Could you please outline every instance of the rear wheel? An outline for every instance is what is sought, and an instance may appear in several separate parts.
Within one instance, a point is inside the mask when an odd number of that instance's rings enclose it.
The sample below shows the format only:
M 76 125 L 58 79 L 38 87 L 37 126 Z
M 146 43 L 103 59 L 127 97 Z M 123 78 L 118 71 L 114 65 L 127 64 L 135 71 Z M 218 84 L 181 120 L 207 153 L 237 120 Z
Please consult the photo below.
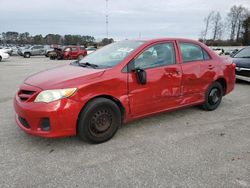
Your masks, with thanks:
M 78 57 L 78 61 L 79 60 L 83 59 L 84 56 L 83 55 L 79 55 Z
M 24 53 L 24 58 L 30 58 L 30 53 Z
M 223 93 L 223 88 L 221 84 L 217 82 L 214 82 L 214 83 L 210 85 L 205 95 L 205 103 L 201 106 L 204 110 L 211 111 L 216 109 L 220 104 L 222 99 Z
M 2 57 L 0 55 L 0 63 L 2 61 Z
M 83 111 L 81 112 L 78 123 L 78 135 L 83 139 L 93 143 L 101 143 L 107 141 L 113 137 L 121 124 L 121 113 L 119 107 L 112 101 L 108 99 L 104 98 L 97 98 L 90 102 L 85 106 Z

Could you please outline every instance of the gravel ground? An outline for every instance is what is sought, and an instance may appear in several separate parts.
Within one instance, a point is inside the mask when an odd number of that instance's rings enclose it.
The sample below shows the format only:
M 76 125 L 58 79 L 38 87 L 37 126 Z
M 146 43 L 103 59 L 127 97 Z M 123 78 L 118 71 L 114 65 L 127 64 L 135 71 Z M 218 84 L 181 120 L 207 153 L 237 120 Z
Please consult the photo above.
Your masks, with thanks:
M 206 112 L 194 107 L 179 110 L 174 112 L 166 113 L 127 124 L 120 129 L 114 138 L 108 142 L 97 145 L 86 143 L 75 137 L 56 139 L 46 139 L 28 135 L 19 129 L 14 120 L 14 114 L 12 99 L 18 87 L 27 76 L 39 71 L 62 64 L 68 61 L 52 61 L 43 57 L 33 57 L 26 59 L 19 57 L 12 57 L 8 60 L 0 63 L 0 145 L 0 187 L 122 187 L 217 187 L 250 187 L 250 84 L 243 82 L 238 82 L 234 91 L 225 97 L 221 105 L 216 111 Z

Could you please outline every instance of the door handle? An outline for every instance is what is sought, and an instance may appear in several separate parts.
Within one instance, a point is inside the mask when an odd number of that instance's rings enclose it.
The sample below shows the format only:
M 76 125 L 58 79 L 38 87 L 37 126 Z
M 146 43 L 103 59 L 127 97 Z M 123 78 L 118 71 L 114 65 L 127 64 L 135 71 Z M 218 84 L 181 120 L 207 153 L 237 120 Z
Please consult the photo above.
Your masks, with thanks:
M 165 74 L 170 75 L 180 75 L 181 73 L 181 71 L 177 69 L 170 69 L 166 68 L 165 70 Z
M 214 66 L 212 65 L 208 65 L 208 69 L 210 70 L 214 69 Z

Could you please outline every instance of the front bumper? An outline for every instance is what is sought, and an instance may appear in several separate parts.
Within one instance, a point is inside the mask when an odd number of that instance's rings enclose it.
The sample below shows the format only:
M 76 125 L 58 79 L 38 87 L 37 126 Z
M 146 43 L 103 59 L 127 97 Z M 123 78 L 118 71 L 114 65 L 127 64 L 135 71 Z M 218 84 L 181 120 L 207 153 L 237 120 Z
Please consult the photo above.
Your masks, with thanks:
M 17 123 L 20 128 L 27 133 L 30 134 L 43 137 L 47 137 L 51 138 L 58 137 L 72 136 L 76 135 L 76 127 L 77 123 L 78 115 L 81 109 L 81 105 L 76 101 L 69 98 L 65 98 L 60 100 L 49 103 L 37 103 L 30 101 L 22 101 L 17 93 L 14 100 L 14 106 L 16 114 L 15 117 Z M 44 120 L 48 120 L 51 128 L 44 130 L 42 126 Z

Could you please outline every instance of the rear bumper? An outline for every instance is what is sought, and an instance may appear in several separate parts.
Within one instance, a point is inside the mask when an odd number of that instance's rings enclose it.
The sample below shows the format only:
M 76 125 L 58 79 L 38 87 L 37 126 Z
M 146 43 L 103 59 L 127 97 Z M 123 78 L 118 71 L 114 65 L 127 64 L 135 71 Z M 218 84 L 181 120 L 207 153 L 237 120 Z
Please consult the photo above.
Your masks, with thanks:
M 22 102 L 17 95 L 14 100 L 14 106 L 16 114 L 15 115 L 15 119 L 19 127 L 24 131 L 29 134 L 44 137 L 52 138 L 59 137 L 72 136 L 76 135 L 76 126 L 79 113 L 81 109 L 80 105 L 75 101 L 67 98 L 49 103 Z M 50 127 L 49 130 L 44 130 L 42 127 L 42 123 L 45 119 L 49 120 Z

